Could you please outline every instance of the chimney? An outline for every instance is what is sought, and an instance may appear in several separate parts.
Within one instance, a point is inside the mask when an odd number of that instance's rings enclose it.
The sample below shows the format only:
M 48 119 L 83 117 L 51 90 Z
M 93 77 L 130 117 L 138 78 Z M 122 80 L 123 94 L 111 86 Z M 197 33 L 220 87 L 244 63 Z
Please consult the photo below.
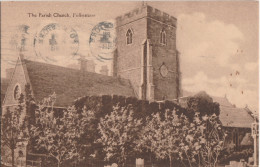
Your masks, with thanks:
M 9 81 L 10 80 L 14 71 L 14 68 L 8 68 L 10 69 L 6 69 L 6 77 Z
M 82 57 L 78 59 L 81 72 L 82 71 L 87 71 L 87 60 L 83 57 Z
M 82 71 L 86 71 L 95 73 L 95 65 L 96 65 L 94 61 L 95 60 L 88 60 L 83 57 L 82 57 L 78 59 L 81 72 Z
M 108 70 L 109 72 L 107 65 L 105 65 L 101 66 L 100 74 L 101 73 L 103 75 L 108 75 Z
M 95 73 L 95 65 L 96 65 L 94 61 L 95 60 L 88 60 L 87 63 L 87 69 L 85 69 L 89 72 L 91 72 Z

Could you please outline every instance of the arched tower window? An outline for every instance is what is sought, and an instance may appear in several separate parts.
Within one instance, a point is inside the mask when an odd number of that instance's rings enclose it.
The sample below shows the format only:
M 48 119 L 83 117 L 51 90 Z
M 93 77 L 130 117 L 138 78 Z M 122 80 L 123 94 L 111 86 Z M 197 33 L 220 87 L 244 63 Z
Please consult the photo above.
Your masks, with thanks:
M 15 100 L 18 100 L 20 97 L 21 93 L 21 89 L 19 84 L 18 84 L 14 87 L 13 96 Z
M 132 44 L 132 39 L 133 33 L 131 29 L 128 29 L 128 30 L 126 34 L 126 43 L 128 44 Z
M 166 33 L 164 29 L 162 29 L 160 33 L 160 43 L 166 45 Z

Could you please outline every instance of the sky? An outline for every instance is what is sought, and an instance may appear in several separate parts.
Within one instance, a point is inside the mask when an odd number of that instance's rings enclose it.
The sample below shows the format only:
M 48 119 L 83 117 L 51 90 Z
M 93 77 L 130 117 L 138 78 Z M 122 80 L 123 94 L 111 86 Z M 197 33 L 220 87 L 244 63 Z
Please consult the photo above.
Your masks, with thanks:
M 247 104 L 250 109 L 258 111 L 259 59 L 258 57 L 259 53 L 259 15 L 258 2 L 254 1 L 230 1 L 208 2 L 190 1 L 154 2 L 150 1 L 148 4 L 177 18 L 177 48 L 180 53 L 182 80 L 182 86 L 183 90 L 191 92 L 205 91 L 212 96 L 227 97 L 229 101 L 239 107 L 245 107 Z M 65 66 L 76 64 L 79 57 L 82 56 L 90 60 L 94 60 L 97 66 L 96 72 L 99 72 L 101 65 L 108 65 L 110 68 L 111 60 L 103 61 L 97 60 L 91 51 L 89 43 L 89 38 L 92 30 L 99 22 L 108 21 L 113 23 L 115 18 L 128 12 L 143 4 L 141 2 L 133 1 L 131 2 L 3 2 L 1 6 L 1 76 L 5 77 L 5 69 L 13 67 L 20 52 L 20 44 L 21 38 L 26 38 L 24 56 L 35 61 L 46 61 L 42 57 L 53 57 L 55 60 L 48 60 L 49 63 Z M 47 44 L 33 46 L 34 40 L 47 24 L 56 23 L 60 25 L 59 29 L 60 35 L 66 36 L 61 40 L 71 40 L 70 33 L 75 31 L 79 40 L 77 44 L 71 47 L 71 43 L 67 43 L 68 46 L 64 46 L 55 54 L 44 47 Z M 29 13 L 40 14 L 57 13 L 64 14 L 68 13 L 71 15 L 75 13 L 89 14 L 92 17 L 68 17 L 29 17 Z M 27 33 L 22 33 L 21 25 L 28 26 Z M 72 57 L 70 53 L 77 50 L 77 55 Z

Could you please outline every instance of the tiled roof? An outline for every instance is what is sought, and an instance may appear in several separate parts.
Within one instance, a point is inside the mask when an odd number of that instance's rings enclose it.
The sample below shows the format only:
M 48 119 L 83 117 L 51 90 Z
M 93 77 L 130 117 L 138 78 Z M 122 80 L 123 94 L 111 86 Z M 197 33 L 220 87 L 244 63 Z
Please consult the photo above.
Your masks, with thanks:
M 54 106 L 64 107 L 72 104 L 75 99 L 79 97 L 95 95 L 110 95 L 135 96 L 134 92 L 129 80 L 94 73 L 72 69 L 54 65 L 32 61 L 24 60 L 28 73 L 28 75 L 36 101 L 41 101 L 43 98 L 47 97 L 55 92 L 57 95 L 57 100 Z
M 234 107 L 234 105 L 230 103 L 228 99 L 226 97 L 222 97 L 210 96 L 212 97 L 214 102 L 218 102 L 221 106 L 230 107 Z
M 211 96 L 214 102 L 215 102 L 219 103 L 220 107 L 220 113 L 219 118 L 223 125 L 223 126 L 230 127 L 236 127 L 247 128 L 251 128 L 251 125 L 254 121 L 254 119 L 248 111 L 250 110 L 246 108 L 238 108 L 231 104 L 226 97 L 221 97 Z M 183 93 L 184 97 L 180 100 L 184 101 L 187 100 L 188 96 L 193 96 L 197 93 L 191 92 L 189 92 L 184 90 Z
M 220 113 L 219 117 L 223 125 L 223 126 L 230 127 L 236 127 L 247 128 L 251 128 L 251 124 L 254 122 L 254 118 L 249 114 L 246 108 L 237 108 L 230 103 L 227 98 L 223 97 L 212 97 L 214 102 L 218 102 L 220 105 Z

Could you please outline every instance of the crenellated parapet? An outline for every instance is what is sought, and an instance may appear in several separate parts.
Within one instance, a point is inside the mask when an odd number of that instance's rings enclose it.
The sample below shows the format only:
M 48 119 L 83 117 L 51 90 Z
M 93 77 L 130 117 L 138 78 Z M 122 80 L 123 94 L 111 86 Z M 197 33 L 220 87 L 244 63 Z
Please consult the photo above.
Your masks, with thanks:
M 176 27 L 177 21 L 177 19 L 175 17 L 171 16 L 168 14 L 157 9 L 150 6 L 147 6 L 147 16 L 151 18 L 164 23 L 172 26 Z
M 141 19 L 145 17 L 158 21 L 171 26 L 176 27 L 177 21 L 177 20 L 175 17 L 171 16 L 168 14 L 157 9 L 147 5 L 144 5 L 131 11 L 123 15 L 116 18 L 117 27 L 121 26 L 136 20 Z

